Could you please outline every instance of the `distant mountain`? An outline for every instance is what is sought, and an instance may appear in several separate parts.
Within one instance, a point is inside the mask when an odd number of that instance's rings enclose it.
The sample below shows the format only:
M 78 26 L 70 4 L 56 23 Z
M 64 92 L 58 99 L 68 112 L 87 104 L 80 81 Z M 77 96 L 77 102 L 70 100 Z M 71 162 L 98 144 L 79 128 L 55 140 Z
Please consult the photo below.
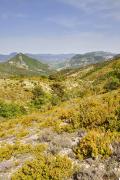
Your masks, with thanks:
M 0 54 L 0 62 L 4 62 L 8 60 L 18 54 L 15 52 L 12 53 L 7 55 Z
M 91 52 L 83 54 L 31 54 L 29 53 L 25 54 L 25 55 L 32 58 L 33 59 L 35 59 L 44 64 L 48 64 L 51 69 L 59 70 L 67 68 L 73 68 L 85 66 L 91 64 L 93 64 L 101 62 L 113 57 L 113 56 L 117 55 L 109 52 L 99 51 L 95 51 L 97 52 Z M 15 52 L 8 55 L 0 55 L 0 62 L 5 62 L 17 55 L 17 53 Z
M 69 60 L 74 56 L 76 55 L 74 54 L 26 54 L 29 56 L 36 59 L 42 61 L 40 62 L 46 63 L 52 68 L 57 70 L 63 68 L 68 60 Z
M 52 70 L 51 71 L 48 65 L 41 62 L 37 60 L 27 56 L 21 53 L 20 53 L 16 55 L 12 58 L 6 62 L 4 62 L 0 63 L 0 72 L 1 74 L 12 75 L 45 75 L 49 74 Z
M 51 68 L 58 69 L 64 66 L 64 63 L 67 61 L 65 60 L 69 60 L 74 56 L 76 55 L 74 54 L 33 54 L 27 53 L 26 55 L 43 63 L 44 63 L 48 64 Z M 12 54 L 4 55 L 0 54 L 0 62 L 5 62 L 16 55 L 18 54 L 16 53 L 10 53 Z
M 41 60 L 47 63 L 48 63 L 59 62 L 57 61 L 62 62 L 66 60 L 66 59 L 70 59 L 76 54 L 25 54 L 28 55 L 30 57 L 34 58 L 38 60 Z
M 39 55 L 31 54 L 27 54 L 31 57 L 33 57 L 39 60 L 41 60 L 41 62 L 46 62 L 50 67 L 54 69 L 59 70 L 67 68 L 71 68 L 82 67 L 91 64 L 99 63 L 107 60 L 112 58 L 117 55 L 116 54 L 109 52 L 99 51 L 95 51 L 97 52 L 91 52 L 83 54 L 60 54 L 56 55 L 50 54 L 37 54 Z
M 91 52 L 83 54 L 78 54 L 71 58 L 69 62 L 67 62 L 66 66 L 69 67 L 79 67 L 86 66 L 86 65 L 98 63 L 109 59 L 114 57 L 115 55 L 115 54 L 107 52 L 99 51 L 97 52 Z
M 42 61 L 46 63 L 50 63 L 58 61 L 62 61 L 61 62 L 67 59 L 71 59 L 75 54 L 34 54 L 26 53 L 26 55 L 40 61 Z M 18 54 L 15 52 L 12 53 L 7 55 L 0 54 L 0 61 L 5 61 L 15 56 L 16 55 Z

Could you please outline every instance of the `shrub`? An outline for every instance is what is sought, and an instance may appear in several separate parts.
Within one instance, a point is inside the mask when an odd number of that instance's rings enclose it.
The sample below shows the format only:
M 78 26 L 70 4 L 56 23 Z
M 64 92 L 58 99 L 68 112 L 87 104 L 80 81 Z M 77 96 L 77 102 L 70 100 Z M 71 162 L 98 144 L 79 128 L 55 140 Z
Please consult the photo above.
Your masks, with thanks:
M 68 97 L 64 86 L 60 83 L 53 83 L 51 86 L 53 93 L 53 95 L 59 96 L 57 97 L 60 98 L 61 101 L 64 101 L 68 99 Z
M 23 180 L 31 179 L 46 180 L 50 179 L 55 180 L 59 180 L 68 179 L 72 174 L 73 170 L 71 161 L 66 157 L 57 156 L 55 157 L 51 156 L 45 157 L 46 156 L 42 156 L 38 158 L 40 159 L 33 160 L 32 162 L 26 162 L 23 167 L 19 170 L 18 171 L 18 172 L 13 175 L 12 180 L 21 179 L 19 180 L 25 179 Z
M 26 112 L 26 110 L 24 109 L 25 108 L 16 104 L 9 104 L 2 102 L 0 102 L 0 116 L 6 118 L 10 118 L 15 117 L 19 115 L 25 114 Z
M 97 130 L 98 131 L 93 130 L 89 132 L 88 133 L 82 140 L 81 139 L 79 143 L 73 150 L 76 155 L 77 158 L 80 159 L 90 158 L 90 157 L 94 158 L 99 156 L 100 154 L 103 157 L 107 157 L 111 155 L 112 153 L 112 151 L 110 147 L 112 140 L 113 142 L 114 136 L 114 135 L 108 132 L 108 133 L 101 132 Z
M 65 79 L 64 75 L 59 72 L 60 73 L 56 73 L 49 76 L 50 81 L 51 80 L 58 81 L 63 81 Z
M 115 90 L 116 89 L 120 87 L 120 80 L 118 78 L 114 77 L 113 77 L 109 79 L 107 83 L 104 87 L 107 91 Z
M 79 109 L 76 110 L 64 111 L 64 113 L 62 113 L 60 118 L 69 124 L 63 127 L 64 131 L 68 131 L 71 132 L 75 130 L 75 129 L 82 128 L 92 128 L 102 126 L 103 124 L 109 116 L 108 108 L 108 104 L 107 103 L 103 103 L 101 100 L 93 99 L 86 99 L 88 98 L 81 100 L 79 105 Z
M 34 97 L 32 98 L 37 98 L 41 96 L 44 96 L 45 94 L 45 93 L 41 87 L 40 86 L 36 86 L 33 90 L 32 92 Z
M 31 146 L 29 145 L 25 145 L 18 143 L 17 143 L 13 145 L 9 144 L 4 145 L 0 150 L 0 161 L 5 159 L 6 160 L 10 159 L 11 157 L 17 155 L 17 154 L 28 153 L 30 150 Z
M 27 136 L 29 133 L 29 131 L 25 129 L 21 129 L 20 132 L 19 131 L 16 135 L 17 138 L 21 138 Z
M 40 144 L 37 145 L 32 147 L 30 144 L 22 144 L 18 142 L 16 142 L 16 143 L 12 145 L 10 144 L 5 144 L 0 150 L 0 161 L 4 160 L 8 160 L 9 159 L 13 156 L 16 156 L 18 154 L 30 153 L 36 156 L 37 157 L 39 157 L 43 152 L 46 148 L 44 145 Z
M 34 156 L 35 154 L 36 159 L 37 158 L 41 157 L 44 151 L 46 150 L 47 146 L 43 144 L 38 144 L 34 146 L 33 146 L 30 151 Z
M 106 130 L 110 130 L 111 132 L 116 131 L 120 132 L 120 108 L 116 108 L 115 113 L 114 111 L 114 115 L 109 115 L 109 118 L 106 119 L 102 125 Z
M 46 93 L 45 93 L 41 87 L 35 87 L 33 91 L 32 90 L 33 95 L 32 102 L 31 102 L 33 106 L 34 104 L 34 107 L 40 109 L 43 105 L 47 104 L 50 100 L 50 96 Z
M 92 127 L 92 128 L 98 126 L 99 126 L 105 121 L 109 114 L 107 104 L 105 103 L 101 103 L 103 102 L 95 99 L 89 99 L 85 101 L 80 103 L 80 114 L 79 116 L 80 126 L 85 128 Z
M 80 126 L 79 116 L 79 112 L 74 109 L 75 110 L 69 109 L 67 110 L 62 110 L 61 112 L 60 119 L 64 121 L 66 124 L 67 122 L 67 125 L 62 127 L 62 130 L 68 132 L 74 132 L 74 130 L 79 128 Z
M 61 99 L 56 95 L 52 95 L 51 100 L 51 104 L 54 106 L 59 105 L 61 101 Z
M 117 126 L 114 125 L 118 123 L 116 111 L 119 106 L 119 96 L 113 95 L 108 94 L 108 95 L 91 98 L 87 98 L 82 100 L 80 103 L 79 113 L 78 118 L 73 118 L 72 120 L 74 124 L 78 124 L 77 126 L 80 128 L 87 128 L 102 127 L 106 129 L 106 130 L 110 129 L 111 130 L 117 130 Z

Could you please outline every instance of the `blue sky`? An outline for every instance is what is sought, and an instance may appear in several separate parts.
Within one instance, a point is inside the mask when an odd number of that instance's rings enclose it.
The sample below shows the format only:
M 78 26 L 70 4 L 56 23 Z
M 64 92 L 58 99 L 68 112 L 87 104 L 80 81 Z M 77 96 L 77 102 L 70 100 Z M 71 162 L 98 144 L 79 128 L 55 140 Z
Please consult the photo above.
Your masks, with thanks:
M 110 51 L 120 53 L 120 0 L 55 0 L 0 0 L 0 53 L 20 52 L 43 53 L 81 53 L 89 51 L 100 51 L 98 50 Z

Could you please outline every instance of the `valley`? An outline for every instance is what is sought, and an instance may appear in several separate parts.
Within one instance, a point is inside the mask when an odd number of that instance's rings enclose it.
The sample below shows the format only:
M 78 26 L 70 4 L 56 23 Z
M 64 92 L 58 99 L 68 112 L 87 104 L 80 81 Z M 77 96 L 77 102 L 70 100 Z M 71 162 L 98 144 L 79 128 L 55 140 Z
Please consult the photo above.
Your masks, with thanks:
M 95 51 L 97 52 L 92 52 L 81 54 L 34 54 L 28 53 L 22 54 L 32 59 L 39 61 L 44 64 L 48 64 L 48 65 L 51 69 L 58 70 L 69 68 L 83 67 L 84 66 L 97 63 L 102 62 L 105 60 L 107 60 L 114 57 L 116 55 L 115 53 L 100 51 Z M 18 53 L 14 52 L 13 53 L 6 55 L 0 54 L 0 62 L 6 62 L 10 59 L 14 58 Z
M 106 54 L 106 58 L 100 60 L 95 53 L 93 60 L 90 55 L 88 59 L 89 63 L 81 64 L 76 68 L 72 63 L 77 64 L 76 63 L 72 56 L 72 62 L 70 66 L 59 71 L 56 70 L 49 67 L 49 63 L 47 64 L 20 53 L 11 58 L 7 61 L 0 64 L 0 148 L 0 179 L 10 180 L 26 180 L 31 179 L 44 180 L 98 180 L 117 180 L 120 176 L 120 58 L 116 56 L 114 58 L 111 54 Z M 80 56 L 76 58 L 82 62 Z

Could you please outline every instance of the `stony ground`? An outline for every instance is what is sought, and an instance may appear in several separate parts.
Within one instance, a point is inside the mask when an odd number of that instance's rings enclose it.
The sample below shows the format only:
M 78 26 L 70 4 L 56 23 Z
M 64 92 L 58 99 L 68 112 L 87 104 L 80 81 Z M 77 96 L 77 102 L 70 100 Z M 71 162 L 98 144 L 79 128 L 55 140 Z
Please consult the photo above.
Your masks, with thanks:
M 56 155 L 54 154 L 66 155 L 71 159 L 73 163 L 79 166 L 79 170 L 75 173 L 72 179 L 77 180 L 118 180 L 120 176 L 120 143 L 116 143 L 112 144 L 113 154 L 112 156 L 107 159 L 96 158 L 96 159 L 89 158 L 85 160 L 81 160 L 76 159 L 75 155 L 73 152 L 73 147 L 79 143 L 84 136 L 86 136 L 87 132 L 83 130 L 80 130 L 73 133 L 69 133 L 65 132 L 61 133 L 54 131 L 53 127 L 42 127 L 41 129 L 40 122 L 44 123 L 43 122 L 42 119 L 48 118 L 48 116 L 54 117 L 52 118 L 54 119 L 58 118 L 53 114 L 58 110 L 54 110 L 54 111 L 46 113 L 33 115 L 31 115 L 31 119 L 33 119 L 31 126 L 26 128 L 29 132 L 29 134 L 24 137 L 19 137 L 19 142 L 23 144 L 30 144 L 34 146 L 37 144 L 44 144 L 48 147 L 45 153 L 48 154 L 52 153 L 50 154 Z M 28 153 L 26 154 L 20 154 L 16 156 L 12 156 L 10 159 L 1 161 L 0 164 L 0 179 L 3 180 L 7 180 L 11 179 L 11 175 L 17 171 L 23 165 L 25 161 L 35 159 L 33 158 L 35 157 Z M 17 140 L 16 139 L 15 135 L 10 135 L 10 136 L 2 138 L 0 140 L 1 145 L 5 143 L 9 144 L 13 144 Z M 64 126 L 65 125 L 62 121 L 60 125 L 60 126 Z M 70 104 L 65 107 L 66 109 L 71 106 Z M 37 117 L 37 121 L 35 121 L 34 117 Z M 16 126 L 20 128 L 21 127 L 17 124 Z M 38 120 L 39 118 L 40 116 L 40 121 Z

